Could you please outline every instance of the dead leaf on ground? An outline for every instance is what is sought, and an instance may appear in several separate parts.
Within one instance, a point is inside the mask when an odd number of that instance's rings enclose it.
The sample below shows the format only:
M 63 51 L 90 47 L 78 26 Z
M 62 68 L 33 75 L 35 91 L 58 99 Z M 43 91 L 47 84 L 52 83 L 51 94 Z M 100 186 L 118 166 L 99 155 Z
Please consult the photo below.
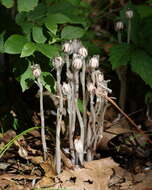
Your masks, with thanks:
M 55 184 L 52 183 L 52 187 L 55 188 L 66 188 L 74 190 L 84 190 L 82 189 L 89 190 L 99 190 L 103 189 L 105 190 L 109 190 L 108 185 L 110 177 L 113 173 L 112 168 L 114 168 L 118 166 L 118 164 L 114 162 L 111 158 L 106 158 L 104 159 L 87 162 L 84 163 L 84 168 L 80 168 L 73 170 L 64 170 L 63 173 L 60 174 L 54 178 L 55 182 Z
M 107 129 L 105 129 L 107 130 L 103 132 L 103 137 L 100 142 L 98 146 L 98 149 L 107 150 L 108 148 L 108 142 L 112 139 L 118 135 L 126 133 L 132 132 L 132 131 L 128 125 L 128 122 L 125 120 L 124 120 L 120 123 L 114 124 L 114 125 Z

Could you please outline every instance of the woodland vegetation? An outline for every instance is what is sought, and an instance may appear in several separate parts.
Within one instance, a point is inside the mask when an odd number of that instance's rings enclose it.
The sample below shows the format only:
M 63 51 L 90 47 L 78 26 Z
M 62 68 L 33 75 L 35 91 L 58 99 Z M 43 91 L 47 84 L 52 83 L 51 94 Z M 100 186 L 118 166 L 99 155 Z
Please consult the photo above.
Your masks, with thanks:
M 109 190 L 130 189 L 151 190 L 152 186 L 151 178 L 152 170 L 152 163 L 151 159 L 152 153 L 152 70 L 152 0 L 60 0 L 0 0 L 0 16 L 1 20 L 0 29 L 0 190 L 32 190 L 49 190 L 53 189 L 78 190 Z

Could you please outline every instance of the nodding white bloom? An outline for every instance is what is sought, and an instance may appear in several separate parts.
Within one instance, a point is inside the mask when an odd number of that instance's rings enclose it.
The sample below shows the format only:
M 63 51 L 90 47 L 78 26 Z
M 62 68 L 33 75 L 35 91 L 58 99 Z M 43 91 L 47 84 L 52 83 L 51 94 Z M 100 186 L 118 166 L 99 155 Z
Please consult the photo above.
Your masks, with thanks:
M 104 77 L 103 72 L 102 74 L 99 70 L 99 73 L 96 74 L 96 79 L 97 83 L 102 83 L 104 79 Z
M 74 141 L 74 145 L 77 153 L 83 153 L 83 145 L 81 140 L 80 137 L 76 138 Z
M 81 56 L 77 54 L 73 54 L 73 58 L 72 65 L 74 69 L 79 70 L 82 68 L 83 61 L 82 60 Z
M 99 67 L 99 55 L 95 55 L 90 59 L 89 64 L 89 65 L 92 69 L 96 69 L 95 68 Z
M 75 40 L 71 40 L 71 43 L 72 53 L 78 53 L 78 51 L 82 45 L 81 41 L 77 39 L 73 39 Z
M 118 31 L 123 30 L 124 26 L 123 22 L 121 21 L 117 21 L 115 24 L 115 30 Z
M 70 54 L 72 54 L 72 49 L 71 42 L 65 42 L 62 47 L 62 49 L 65 53 Z
M 54 69 L 62 68 L 62 67 L 64 63 L 64 61 L 62 57 L 60 56 L 58 56 L 54 58 L 53 61 L 53 66 L 56 68 Z
M 88 56 L 88 52 L 86 48 L 82 46 L 82 47 L 79 48 L 78 53 L 80 55 L 85 58 L 86 57 Z
M 126 18 L 131 19 L 133 18 L 133 13 L 134 15 L 133 10 L 129 9 L 125 12 Z
M 88 82 L 87 85 L 87 89 L 91 94 L 94 90 L 95 92 L 95 87 L 93 83 L 92 82 Z
M 39 65 L 40 64 L 36 64 L 32 66 L 31 67 L 33 75 L 35 78 L 39 78 L 41 74 L 41 69 Z
M 67 95 L 71 94 L 71 87 L 69 83 L 65 83 L 65 81 L 62 86 L 62 90 L 64 95 Z
M 82 165 L 83 163 L 83 153 L 84 155 L 83 145 L 81 140 L 79 136 L 78 139 L 77 137 L 74 141 L 74 144 L 76 152 L 78 155 L 79 160 Z

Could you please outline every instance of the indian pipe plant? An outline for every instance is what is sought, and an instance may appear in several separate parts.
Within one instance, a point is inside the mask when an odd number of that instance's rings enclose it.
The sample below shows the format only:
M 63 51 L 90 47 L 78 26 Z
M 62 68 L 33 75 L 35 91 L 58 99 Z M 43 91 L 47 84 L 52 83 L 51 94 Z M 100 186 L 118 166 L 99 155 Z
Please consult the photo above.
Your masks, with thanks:
M 102 137 L 103 129 L 104 117 L 106 109 L 108 105 L 107 100 L 102 96 L 107 96 L 111 91 L 107 86 L 109 80 L 105 80 L 103 74 L 99 68 L 99 55 L 95 55 L 90 58 L 87 50 L 82 44 L 79 40 L 76 39 L 65 42 L 62 49 L 64 53 L 62 56 L 58 56 L 53 59 L 53 65 L 56 71 L 56 85 L 57 97 L 59 98 L 59 102 L 57 110 L 56 133 L 56 168 L 58 175 L 61 171 L 61 139 L 60 135 L 62 122 L 65 122 L 64 118 L 67 117 L 65 125 L 67 131 L 69 142 L 69 147 L 68 147 L 71 157 L 71 161 L 74 165 L 77 164 L 83 165 L 83 161 L 85 160 L 89 161 L 94 159 L 96 153 L 96 149 L 97 145 Z M 65 73 L 66 69 L 66 77 L 62 81 L 62 73 Z M 81 102 L 82 110 L 81 110 L 77 101 Z

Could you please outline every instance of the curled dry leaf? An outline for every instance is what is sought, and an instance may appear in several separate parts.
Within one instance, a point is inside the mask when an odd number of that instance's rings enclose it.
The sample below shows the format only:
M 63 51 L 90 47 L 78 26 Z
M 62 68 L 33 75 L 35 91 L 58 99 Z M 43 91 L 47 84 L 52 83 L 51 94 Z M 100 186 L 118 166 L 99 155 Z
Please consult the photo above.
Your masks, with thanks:
M 65 188 L 75 190 L 83 190 L 81 189 L 90 190 L 99 190 L 103 189 L 105 190 L 109 190 L 108 183 L 110 179 L 110 177 L 113 173 L 112 168 L 114 168 L 118 166 L 111 158 L 106 158 L 104 159 L 94 161 L 86 162 L 85 161 L 84 166 L 86 168 L 80 168 L 73 170 L 66 170 L 62 172 L 64 173 L 59 174 L 55 179 L 55 184 L 51 187 L 56 188 Z
M 132 132 L 128 125 L 128 124 L 125 119 L 124 121 L 123 119 L 122 123 L 119 123 L 115 124 L 109 128 L 107 129 L 105 129 L 107 130 L 103 132 L 103 137 L 100 142 L 98 146 L 99 149 L 106 150 L 108 149 L 108 142 L 115 137 L 120 134 L 122 134 Z

